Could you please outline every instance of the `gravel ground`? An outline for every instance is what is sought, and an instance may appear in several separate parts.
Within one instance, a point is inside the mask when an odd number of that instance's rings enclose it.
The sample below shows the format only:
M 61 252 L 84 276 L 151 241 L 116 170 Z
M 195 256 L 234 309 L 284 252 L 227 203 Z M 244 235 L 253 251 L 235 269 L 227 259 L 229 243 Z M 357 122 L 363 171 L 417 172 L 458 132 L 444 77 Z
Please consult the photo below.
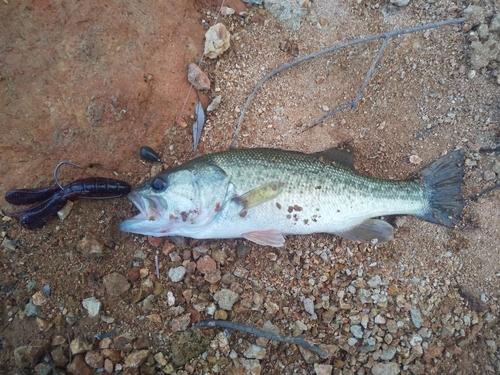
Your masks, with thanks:
M 0 262 L 1 372 L 8 374 L 92 374 L 96 373 L 151 374 L 500 374 L 499 283 L 500 272 L 499 191 L 477 196 L 499 182 L 500 75 L 500 8 L 492 1 L 455 2 L 413 0 L 399 7 L 404 1 L 296 1 L 306 10 L 290 12 L 303 18 L 287 20 L 282 11 L 272 15 L 272 1 L 250 7 L 238 1 L 226 2 L 236 13 L 218 18 L 231 33 L 231 47 L 216 59 L 204 59 L 200 67 L 211 79 L 211 89 L 201 94 L 204 107 L 219 94 L 222 103 L 208 115 L 197 153 L 193 153 L 190 127 L 175 125 L 188 91 L 187 66 L 201 55 L 203 34 L 217 17 L 218 2 L 202 1 L 195 7 L 174 0 L 168 14 L 183 15 L 176 27 L 160 29 L 163 21 L 153 18 L 166 10 L 157 5 L 124 11 L 114 2 L 100 12 L 119 19 L 106 38 L 119 40 L 124 35 L 142 40 L 142 47 L 119 44 L 128 54 L 125 69 L 121 55 L 111 64 L 106 51 L 121 51 L 96 36 L 86 58 L 75 58 L 75 70 L 81 65 L 115 78 L 105 82 L 99 74 L 99 95 L 90 96 L 97 78 L 91 73 L 83 104 L 72 99 L 51 107 L 57 109 L 38 118 L 27 98 L 38 104 L 36 89 L 21 96 L 16 83 L 27 78 L 13 67 L 13 55 L 23 40 L 6 39 L 8 58 L 0 57 L 4 106 L 0 117 L 10 139 L 1 141 L 5 154 L 1 192 L 15 188 L 41 186 L 50 182 L 52 168 L 64 153 L 101 162 L 93 169 L 96 174 L 111 173 L 136 185 L 149 176 L 201 154 L 227 149 L 247 96 L 265 73 L 312 52 L 365 36 L 465 16 L 465 23 L 393 38 L 389 42 L 356 109 L 343 111 L 302 133 L 303 126 L 353 99 L 382 42 L 376 41 L 347 48 L 298 65 L 268 80 L 254 97 L 243 120 L 237 147 L 276 147 L 313 153 L 336 145 L 354 149 L 359 173 L 389 179 L 403 179 L 447 152 L 462 148 L 466 153 L 464 195 L 469 199 L 459 227 L 443 228 L 412 217 L 385 217 L 396 228 L 395 241 L 385 245 L 359 244 L 330 235 L 288 236 L 284 248 L 264 247 L 241 240 L 202 240 L 155 238 L 118 232 L 118 223 L 136 212 L 125 199 L 109 201 L 76 201 L 66 220 L 52 219 L 43 229 L 32 232 L 23 229 L 17 221 L 4 217 Z M 197 328 L 196 323 L 207 318 L 243 323 L 285 336 L 301 336 L 327 353 L 326 358 L 298 346 L 223 328 Z M 59 84 L 62 98 L 85 83 L 85 75 L 76 70 Z M 136 157 L 140 146 L 147 144 L 158 150 L 164 164 L 144 163 Z M 1 16 L 18 15 L 20 29 L 26 26 L 35 6 L 28 2 Z M 24 58 L 27 69 L 42 69 L 48 78 L 58 67 L 29 61 L 34 46 Z M 191 91 L 183 114 L 187 124 L 192 124 L 196 96 Z M 44 161 L 30 153 L 37 143 L 45 147 Z M 88 18 L 82 17 L 81 30 L 95 30 Z M 43 119 L 62 131 L 42 127 Z M 128 70 L 138 81 L 126 83 Z M 65 168 L 62 179 L 75 176 Z M 62 10 L 50 20 L 63 20 Z M 127 108 L 125 118 L 119 117 L 121 107 Z M 74 120 L 75 130 L 64 125 Z M 159 279 L 156 274 L 155 256 L 158 260 Z M 34 118 L 21 117 L 23 110 Z

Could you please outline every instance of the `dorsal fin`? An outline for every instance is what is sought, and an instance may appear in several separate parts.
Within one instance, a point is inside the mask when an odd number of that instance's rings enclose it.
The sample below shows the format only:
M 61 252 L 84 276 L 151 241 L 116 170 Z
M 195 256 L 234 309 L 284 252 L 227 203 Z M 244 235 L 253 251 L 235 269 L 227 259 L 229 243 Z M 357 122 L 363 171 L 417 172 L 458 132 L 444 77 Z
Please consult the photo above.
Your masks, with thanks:
M 354 155 L 352 151 L 335 148 L 331 148 L 320 152 L 312 153 L 310 155 L 321 158 L 326 162 L 332 163 L 336 163 L 344 166 L 353 170 L 355 170 L 354 163 Z

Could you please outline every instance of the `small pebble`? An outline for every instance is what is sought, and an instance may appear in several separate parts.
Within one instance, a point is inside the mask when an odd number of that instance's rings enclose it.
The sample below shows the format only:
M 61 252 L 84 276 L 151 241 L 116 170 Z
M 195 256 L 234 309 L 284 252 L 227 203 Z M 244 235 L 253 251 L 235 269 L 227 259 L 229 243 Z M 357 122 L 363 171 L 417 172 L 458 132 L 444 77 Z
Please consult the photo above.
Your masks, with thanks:
M 372 368 L 372 375 L 396 375 L 400 373 L 400 369 L 398 364 L 394 362 L 390 362 L 388 363 L 376 363 Z
M 401 7 L 405 6 L 409 4 L 410 0 L 390 0 L 390 3 L 395 5 L 399 7 Z
M 98 315 L 100 311 L 101 306 L 101 302 L 99 301 L 94 297 L 90 297 L 83 300 L 82 303 L 83 307 L 88 311 L 90 317 L 94 317 Z
M 45 304 L 48 300 L 48 299 L 42 291 L 38 291 L 32 296 L 32 300 L 33 304 L 37 306 L 41 306 Z
M 376 315 L 374 320 L 376 324 L 384 324 L 386 323 L 386 319 L 382 316 L 380 315 Z
M 239 295 L 231 290 L 229 289 L 221 289 L 215 293 L 213 297 L 214 299 L 218 304 L 221 309 L 227 310 L 231 310 L 235 302 L 239 300 Z
M 223 96 L 219 95 L 218 96 L 214 98 L 212 102 L 211 102 L 207 108 L 207 112 L 209 112 L 213 111 L 218 107 L 221 102 L 222 97 Z
M 141 366 L 146 360 L 149 354 L 149 350 L 142 350 L 134 351 L 125 358 L 125 362 L 123 365 L 124 368 L 137 368 Z
M 153 356 L 155 360 L 159 365 L 163 367 L 166 366 L 168 362 L 167 361 L 163 353 L 161 352 L 159 352 Z
M 104 276 L 103 281 L 104 286 L 108 294 L 112 296 L 118 296 L 126 291 L 130 288 L 130 284 L 126 277 L 116 272 Z
M 305 298 L 303 302 L 305 311 L 312 315 L 315 315 L 314 306 L 314 302 L 309 298 Z
M 178 266 L 180 267 L 172 268 L 168 271 L 168 275 L 172 282 L 180 282 L 183 278 L 186 273 L 186 268 L 182 266 Z
M 413 164 L 417 165 L 421 163 L 422 161 L 421 157 L 420 157 L 417 155 L 411 155 L 409 158 L 410 163 Z
M 262 359 L 265 357 L 266 353 L 266 349 L 256 345 L 250 345 L 243 353 L 243 354 L 246 358 L 253 359 Z
M 496 179 L 496 175 L 495 172 L 491 171 L 485 171 L 484 174 L 484 179 L 487 181 L 494 181 Z
M 368 285 L 373 288 L 375 288 L 380 285 L 382 281 L 379 275 L 375 275 L 375 276 L 371 278 L 368 282 Z
M 419 335 L 413 335 L 410 340 L 410 345 L 413 346 L 419 345 L 422 341 L 422 337 Z
M 90 341 L 86 338 L 80 337 L 76 337 L 70 344 L 70 350 L 72 355 L 76 355 L 77 354 L 86 352 L 92 349 L 92 345 Z
M 99 351 L 88 351 L 85 355 L 85 362 L 91 367 L 95 369 L 102 367 L 103 367 L 104 363 L 104 359 L 102 355 Z
M 61 221 L 66 219 L 69 215 L 74 205 L 74 203 L 73 202 L 68 200 L 62 209 L 57 212 L 57 214 L 59 218 Z
M 50 298 L 51 288 L 49 283 L 47 283 L 42 287 L 42 291 L 44 295 L 48 298 Z
M 333 372 L 333 365 L 323 364 L 314 363 L 314 367 L 315 375 L 331 375 Z
M 94 259 L 103 257 L 103 246 L 98 240 L 93 237 L 89 235 L 85 235 L 77 244 L 77 249 L 85 258 L 89 258 Z
M 188 70 L 188 80 L 193 86 L 197 90 L 209 90 L 211 85 L 210 79 L 208 77 L 195 63 L 190 63 Z
M 421 327 L 423 323 L 423 319 L 421 316 L 420 311 L 415 309 L 411 309 L 410 312 L 411 319 L 413 324 L 417 329 L 421 328 Z
M 363 338 L 363 331 L 360 325 L 353 325 L 350 327 L 350 331 L 353 335 L 355 337 L 359 339 Z
M 46 363 L 40 363 L 34 367 L 35 370 L 37 375 L 49 375 L 52 371 L 52 367 L 50 364 Z
M 383 350 L 381 355 L 380 358 L 382 360 L 389 360 L 393 359 L 396 353 L 396 349 L 393 347 L 388 347 L 387 349 Z

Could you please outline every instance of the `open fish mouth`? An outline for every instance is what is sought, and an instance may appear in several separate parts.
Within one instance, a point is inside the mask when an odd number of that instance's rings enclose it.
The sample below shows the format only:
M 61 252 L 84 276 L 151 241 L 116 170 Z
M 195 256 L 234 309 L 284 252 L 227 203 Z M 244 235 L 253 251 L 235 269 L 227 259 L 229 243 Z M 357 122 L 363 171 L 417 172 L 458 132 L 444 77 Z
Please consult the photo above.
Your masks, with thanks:
M 156 197 L 146 197 L 136 192 L 132 191 L 127 197 L 136 207 L 140 212 L 135 216 L 120 223 L 120 230 L 127 232 L 157 236 L 160 235 L 165 235 L 168 231 L 164 224 L 163 220 L 165 216 L 165 207 L 162 203 L 160 198 Z
M 133 191 L 126 196 L 136 207 L 140 212 L 140 213 L 133 218 L 142 220 L 155 221 L 163 216 L 165 210 L 159 199 L 156 197 L 146 197 Z

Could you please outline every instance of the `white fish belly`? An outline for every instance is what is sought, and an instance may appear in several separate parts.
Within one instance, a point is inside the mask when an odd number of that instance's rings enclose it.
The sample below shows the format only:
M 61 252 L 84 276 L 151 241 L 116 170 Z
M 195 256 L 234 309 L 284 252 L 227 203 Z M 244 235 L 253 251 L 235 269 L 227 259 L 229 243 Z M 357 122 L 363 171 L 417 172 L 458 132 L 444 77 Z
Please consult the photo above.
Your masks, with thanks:
M 425 205 L 425 200 L 408 200 L 403 197 L 379 198 L 375 200 L 369 196 L 361 194 L 357 196 L 347 196 L 340 194 L 328 196 L 319 193 L 306 196 L 295 196 L 288 194 L 283 194 L 274 199 L 249 209 L 243 216 L 240 206 L 230 202 L 212 224 L 205 228 L 202 232 L 196 233 L 197 238 L 239 238 L 245 233 L 273 229 L 285 234 L 337 233 L 344 231 L 358 225 L 366 219 L 384 215 L 401 214 L 417 215 L 424 211 Z

